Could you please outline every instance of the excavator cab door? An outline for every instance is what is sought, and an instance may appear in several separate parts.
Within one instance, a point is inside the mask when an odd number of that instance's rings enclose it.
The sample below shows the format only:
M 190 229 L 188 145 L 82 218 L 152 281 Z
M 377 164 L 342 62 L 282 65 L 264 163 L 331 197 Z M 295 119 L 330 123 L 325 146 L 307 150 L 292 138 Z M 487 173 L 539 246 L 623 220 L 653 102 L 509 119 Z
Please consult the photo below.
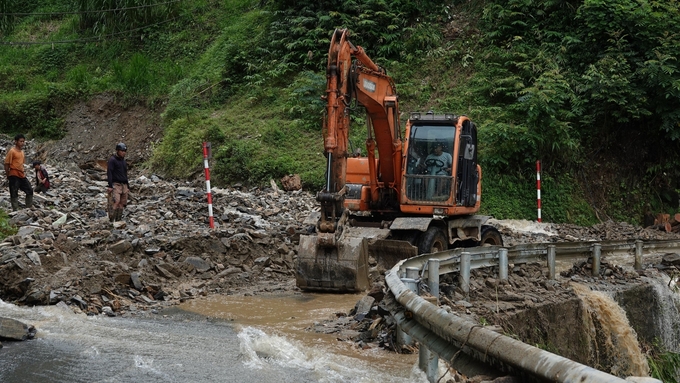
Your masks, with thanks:
M 469 120 L 465 120 L 462 125 L 459 143 L 458 162 L 456 178 L 458 179 L 456 198 L 456 203 L 461 206 L 471 207 L 475 205 L 477 200 L 477 186 L 479 179 L 479 175 L 477 169 L 477 132 L 475 124 Z

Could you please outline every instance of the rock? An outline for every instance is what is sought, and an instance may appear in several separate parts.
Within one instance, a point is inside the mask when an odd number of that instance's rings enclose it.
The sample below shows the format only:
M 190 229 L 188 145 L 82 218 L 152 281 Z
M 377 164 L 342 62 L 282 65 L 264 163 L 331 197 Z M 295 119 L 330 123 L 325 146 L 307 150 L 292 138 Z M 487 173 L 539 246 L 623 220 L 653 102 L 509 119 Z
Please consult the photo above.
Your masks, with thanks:
M 130 275 L 130 279 L 134 288 L 138 290 L 142 290 L 143 286 L 141 282 L 140 275 L 138 272 L 132 272 Z
M 49 304 L 54 304 L 60 301 L 61 291 L 57 290 L 51 290 L 49 294 Z
M 382 283 L 377 283 L 372 286 L 371 285 L 371 289 L 367 294 L 367 295 L 374 298 L 374 302 L 377 303 L 381 302 L 385 294 L 384 290 L 384 287 Z
M 82 299 L 79 295 L 76 295 L 71 298 L 71 301 L 76 304 L 82 310 L 86 310 L 88 305 L 87 302 Z
M 220 278 L 228 276 L 233 274 L 240 273 L 242 270 L 239 268 L 234 267 L 230 267 L 222 271 L 216 275 L 215 276 L 214 278 Z
M 259 264 L 263 266 L 264 267 L 268 267 L 271 263 L 271 258 L 269 257 L 260 257 L 255 260 L 255 264 Z
M 361 315 L 365 316 L 371 309 L 375 301 L 374 297 L 368 296 L 364 296 L 362 299 L 357 302 L 353 311 L 355 314 L 355 318 Z
M 680 266 L 680 254 L 676 253 L 668 253 L 663 255 L 661 264 L 665 265 L 674 266 Z
M 13 261 L 16 266 L 23 270 L 27 268 L 26 267 L 19 259 L 15 258 L 10 261 Z
M 201 258 L 197 257 L 187 257 L 185 260 L 186 263 L 193 265 L 196 269 L 197 271 L 202 272 L 208 271 L 208 270 L 212 268 L 212 265 Z
M 129 285 L 131 282 L 131 275 L 126 273 L 124 274 L 119 274 L 114 277 L 114 281 L 123 285 Z
M 33 290 L 32 290 L 27 294 L 25 298 L 25 302 L 28 304 L 35 305 L 39 305 L 44 304 L 48 302 L 47 296 L 43 290 L 39 289 L 35 289 Z
M 24 237 L 28 236 L 38 231 L 42 231 L 43 230 L 41 227 L 37 226 L 21 226 L 18 230 L 16 235 L 23 238 Z
M 37 252 L 33 251 L 28 251 L 26 254 L 29 259 L 36 265 L 41 266 L 41 261 L 40 257 Z
M 12 251 L 8 251 L 1 257 L 0 258 L 0 264 L 4 264 L 10 262 L 14 259 L 19 257 L 20 255 L 19 253 Z
M 29 339 L 33 339 L 36 333 L 36 329 L 32 326 L 27 325 L 19 321 L 9 318 L 0 317 L 0 339 L 5 339 L 16 340 L 21 341 Z
M 173 279 L 174 277 L 173 273 L 172 273 L 166 269 L 165 265 L 156 265 L 155 267 L 159 274 L 164 277 L 168 279 Z
M 281 180 L 282 186 L 285 191 L 291 191 L 300 190 L 302 186 L 301 185 L 301 180 L 299 174 L 294 174 L 296 175 L 288 175 L 284 176 Z
M 117 254 L 124 254 L 132 251 L 132 246 L 130 242 L 126 240 L 121 240 L 109 246 L 109 249 L 112 253 Z

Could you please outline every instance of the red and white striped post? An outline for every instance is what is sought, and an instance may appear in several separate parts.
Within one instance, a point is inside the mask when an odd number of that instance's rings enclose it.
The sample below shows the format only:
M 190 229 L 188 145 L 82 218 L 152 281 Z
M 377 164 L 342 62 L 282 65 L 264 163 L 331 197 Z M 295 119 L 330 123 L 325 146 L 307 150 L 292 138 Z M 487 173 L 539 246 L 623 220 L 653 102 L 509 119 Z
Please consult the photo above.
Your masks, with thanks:
M 209 224 L 210 228 L 214 228 L 214 223 L 212 201 L 212 197 L 210 183 L 210 171 L 209 167 L 208 162 L 210 147 L 210 142 L 203 142 L 203 149 L 204 163 L 206 183 L 207 196 L 209 219 Z
M 540 160 L 536 160 L 537 182 L 537 209 L 538 214 L 537 219 L 538 222 L 542 222 L 541 215 L 541 180 L 540 176 L 541 166 Z

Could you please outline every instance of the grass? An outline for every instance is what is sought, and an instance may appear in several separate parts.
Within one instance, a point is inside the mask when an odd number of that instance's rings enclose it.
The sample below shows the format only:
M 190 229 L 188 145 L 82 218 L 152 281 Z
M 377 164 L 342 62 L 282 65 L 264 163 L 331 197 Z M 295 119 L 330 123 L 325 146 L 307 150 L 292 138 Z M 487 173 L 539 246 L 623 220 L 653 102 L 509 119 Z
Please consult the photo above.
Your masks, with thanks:
M 202 170 L 201 142 L 209 140 L 213 145 L 213 183 L 219 186 L 239 182 L 262 186 L 289 173 L 300 173 L 305 189 L 316 190 L 322 187 L 325 162 L 321 132 L 323 104 L 320 98 L 325 88 L 325 73 L 284 67 L 257 61 L 264 46 L 266 28 L 272 16 L 260 8 L 261 2 L 253 0 L 198 0 L 182 2 L 175 20 L 159 27 L 150 27 L 134 38 L 110 39 L 94 43 L 18 46 L 0 45 L 0 133 L 30 132 L 35 137 L 58 138 L 63 135 L 63 117 L 71 106 L 101 92 L 113 93 L 127 104 L 144 104 L 162 113 L 165 136 L 146 165 L 155 171 L 179 178 L 196 177 Z M 475 99 L 468 85 L 472 76 L 479 34 L 472 19 L 458 38 L 443 40 L 436 49 L 420 54 L 406 54 L 402 61 L 377 60 L 394 79 L 400 96 L 400 108 L 405 117 L 409 112 L 431 110 L 469 115 L 478 124 L 480 143 L 479 156 L 483 169 L 483 213 L 500 218 L 536 219 L 535 172 L 531 169 L 518 169 L 512 174 L 500 173 L 488 159 L 504 148 L 485 146 L 489 139 L 485 127 L 493 123 L 496 110 Z M 543 216 L 545 221 L 591 224 L 597 221 L 593 206 L 575 176 L 567 169 L 545 174 L 543 184 Z M 7 39 L 13 41 L 65 40 L 82 38 L 77 17 L 65 16 L 53 18 L 27 18 L 18 23 Z M 627 192 L 623 187 L 608 197 L 616 220 L 632 219 L 638 211 L 629 209 L 621 195 Z M 353 148 L 364 148 L 366 133 L 363 116 L 354 116 L 350 135 Z M 280 74 L 272 76 L 255 71 L 256 67 Z M 517 145 L 516 141 L 506 140 L 509 145 Z M 636 199 L 643 200 L 645 195 L 636 195 Z
M 664 351 L 662 352 L 655 352 L 647 358 L 650 369 L 650 373 L 651 377 L 658 379 L 665 383 L 678 383 L 680 376 L 680 353 L 676 353 L 668 351 Z

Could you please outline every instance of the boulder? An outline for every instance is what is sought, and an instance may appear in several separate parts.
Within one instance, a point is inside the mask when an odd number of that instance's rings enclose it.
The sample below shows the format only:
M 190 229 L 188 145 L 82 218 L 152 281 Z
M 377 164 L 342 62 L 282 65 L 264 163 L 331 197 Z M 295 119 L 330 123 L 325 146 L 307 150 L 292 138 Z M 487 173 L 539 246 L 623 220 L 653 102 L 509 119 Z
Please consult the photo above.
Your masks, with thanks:
M 297 174 L 293 174 L 295 175 L 287 175 L 282 178 L 281 181 L 283 188 L 286 191 L 292 191 L 301 190 L 302 186 L 301 185 L 301 180 L 299 175 Z
M 6 339 L 22 341 L 28 339 L 33 339 L 37 330 L 32 326 L 27 325 L 19 321 L 9 318 L 0 317 L 0 339 Z

